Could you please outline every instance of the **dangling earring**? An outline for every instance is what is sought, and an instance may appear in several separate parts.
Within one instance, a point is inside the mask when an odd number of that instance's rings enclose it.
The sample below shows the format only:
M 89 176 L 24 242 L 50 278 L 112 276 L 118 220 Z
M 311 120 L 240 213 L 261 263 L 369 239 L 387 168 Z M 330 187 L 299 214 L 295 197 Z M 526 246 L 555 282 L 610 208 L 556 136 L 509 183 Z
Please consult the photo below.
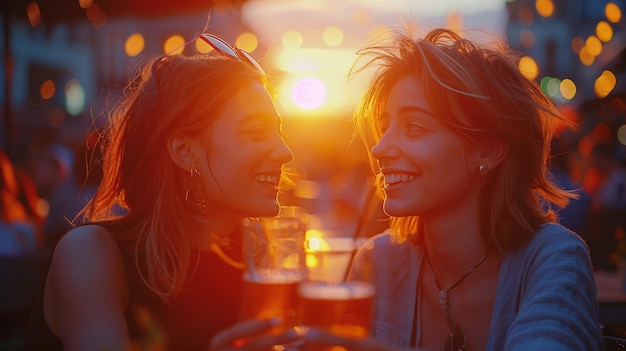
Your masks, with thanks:
M 481 164 L 479 167 L 479 171 L 481 175 L 482 181 L 483 182 L 484 182 L 489 171 L 488 167 L 487 165 Z
M 199 170 L 193 164 L 189 174 L 185 179 L 187 189 L 185 193 L 185 201 L 192 204 L 191 205 L 195 210 L 201 214 L 205 214 L 206 208 L 202 185 L 201 176 Z M 190 202 L 190 197 L 192 198 Z

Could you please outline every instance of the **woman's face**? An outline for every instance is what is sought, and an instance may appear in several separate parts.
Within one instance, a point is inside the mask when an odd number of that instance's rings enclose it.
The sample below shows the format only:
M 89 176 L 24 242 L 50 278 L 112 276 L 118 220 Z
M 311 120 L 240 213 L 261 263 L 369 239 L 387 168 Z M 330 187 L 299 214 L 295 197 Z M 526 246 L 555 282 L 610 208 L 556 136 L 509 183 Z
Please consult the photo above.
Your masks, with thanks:
M 382 122 L 384 132 L 382 137 L 372 150 L 373 155 L 377 160 L 385 179 L 385 194 L 384 209 L 387 214 L 396 217 L 417 215 L 424 217 L 450 212 L 465 203 L 469 196 L 478 196 L 477 186 L 480 182 L 477 154 L 469 149 L 463 139 L 445 126 L 439 119 L 445 116 L 435 116 L 425 97 L 424 88 L 415 76 L 406 76 L 398 81 L 391 89 Z
M 244 217 L 253 216 L 274 216 L 278 211 L 277 188 L 281 173 L 282 165 L 291 161 L 294 156 L 281 137 L 281 121 L 267 92 L 260 83 L 256 82 L 242 89 L 228 101 L 223 110 L 211 125 L 206 138 L 204 152 L 206 163 L 198 167 L 206 182 L 206 208 L 208 214 L 233 213 Z

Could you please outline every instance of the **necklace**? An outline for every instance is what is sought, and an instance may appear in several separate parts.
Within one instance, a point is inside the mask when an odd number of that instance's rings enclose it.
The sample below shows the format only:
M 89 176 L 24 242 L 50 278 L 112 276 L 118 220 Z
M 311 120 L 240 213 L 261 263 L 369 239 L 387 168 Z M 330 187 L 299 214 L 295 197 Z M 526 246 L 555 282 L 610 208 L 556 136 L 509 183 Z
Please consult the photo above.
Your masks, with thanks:
M 427 255 L 425 255 L 431 274 L 439 292 L 439 302 L 443 313 L 444 313 L 447 322 L 450 329 L 450 333 L 447 338 L 444 347 L 444 351 L 463 351 L 466 347 L 466 337 L 463 328 L 459 325 L 455 324 L 451 317 L 450 308 L 450 298 L 449 293 L 460 284 L 477 268 L 483 263 L 491 251 L 489 249 L 479 260 L 479 261 L 472 266 L 468 272 L 467 272 L 451 286 L 447 289 L 441 289 Z

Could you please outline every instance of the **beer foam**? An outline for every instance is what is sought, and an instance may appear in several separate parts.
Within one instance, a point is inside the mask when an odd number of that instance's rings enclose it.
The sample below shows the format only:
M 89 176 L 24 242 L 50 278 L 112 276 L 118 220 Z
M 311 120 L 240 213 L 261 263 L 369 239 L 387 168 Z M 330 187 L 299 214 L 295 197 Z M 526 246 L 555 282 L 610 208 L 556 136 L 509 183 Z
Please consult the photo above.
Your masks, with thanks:
M 254 276 L 248 271 L 244 272 L 243 279 L 248 282 L 261 284 L 266 283 L 270 284 L 274 283 L 288 283 L 299 282 L 301 279 L 300 273 L 296 272 L 283 271 L 269 270 L 258 270 Z
M 332 284 L 313 282 L 302 283 L 299 287 L 299 296 L 310 299 L 335 300 L 343 300 L 363 298 L 369 298 L 374 296 L 375 289 L 373 285 L 363 282 L 345 282 L 336 284 Z

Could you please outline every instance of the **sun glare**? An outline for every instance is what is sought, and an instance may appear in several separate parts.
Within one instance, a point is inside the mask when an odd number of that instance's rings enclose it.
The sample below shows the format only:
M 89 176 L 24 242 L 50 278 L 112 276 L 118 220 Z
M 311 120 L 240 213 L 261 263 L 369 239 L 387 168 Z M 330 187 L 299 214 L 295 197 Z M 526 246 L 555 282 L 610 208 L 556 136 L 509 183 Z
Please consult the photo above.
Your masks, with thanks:
M 293 87 L 291 96 L 296 105 L 305 110 L 310 110 L 321 106 L 326 101 L 326 89 L 319 79 L 312 77 L 306 77 L 297 81 Z
M 344 49 L 336 48 L 331 50 L 325 49 L 304 48 L 283 49 L 279 51 L 276 58 L 277 66 L 286 73 L 286 78 L 282 82 L 279 88 L 287 114 L 299 114 L 311 117 L 322 116 L 345 116 L 346 111 L 352 104 L 348 95 L 353 93 L 348 88 L 347 74 L 355 58 L 355 49 Z

